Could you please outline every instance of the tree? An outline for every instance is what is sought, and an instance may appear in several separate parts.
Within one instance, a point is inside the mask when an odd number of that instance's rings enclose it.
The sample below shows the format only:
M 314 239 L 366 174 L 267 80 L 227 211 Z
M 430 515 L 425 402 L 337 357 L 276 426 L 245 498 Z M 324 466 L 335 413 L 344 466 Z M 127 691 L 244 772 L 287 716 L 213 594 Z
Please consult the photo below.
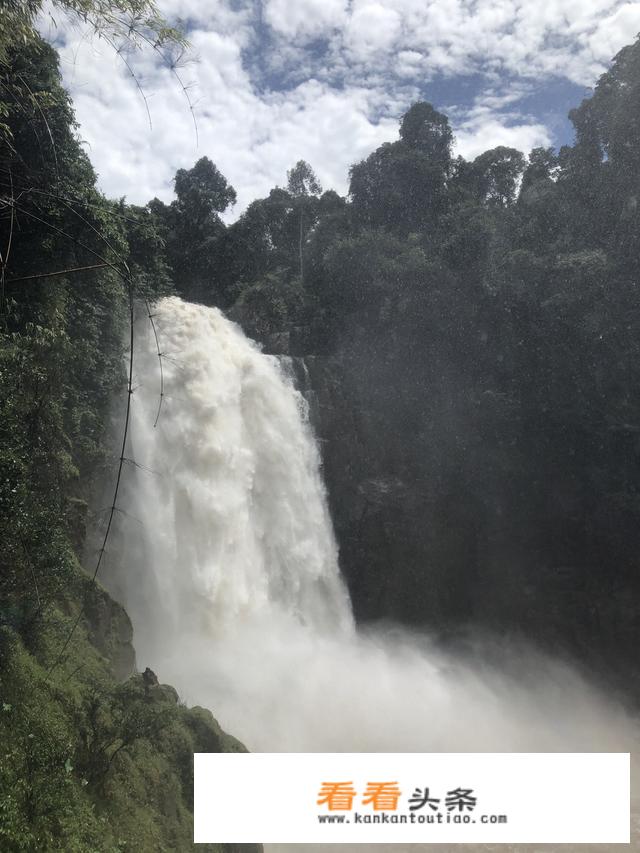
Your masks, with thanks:
M 407 232 L 432 226 L 447 206 L 447 183 L 452 170 L 451 149 L 453 138 L 447 117 L 439 113 L 428 103 L 420 102 L 413 105 L 403 118 L 400 125 L 400 141 L 383 144 L 364 161 L 353 166 L 350 171 L 350 195 L 357 217 L 368 227 L 384 226 Z
M 221 275 L 227 229 L 219 214 L 225 211 L 236 199 L 236 192 L 209 158 L 203 156 L 190 170 L 180 169 L 175 176 L 174 185 L 177 198 L 169 206 L 156 199 L 148 204 L 150 212 L 161 222 L 164 233 L 168 261 L 176 288 L 185 298 L 206 303 L 225 305 L 226 297 Z
M 640 39 L 633 44 L 625 47 L 615 56 L 611 68 L 599 79 L 592 97 L 584 100 L 580 106 L 569 113 L 576 130 L 578 147 L 589 149 L 598 160 L 606 159 L 615 168 L 632 167 L 635 179 L 640 163 Z
M 298 250 L 299 228 L 293 199 L 287 190 L 277 187 L 271 190 L 267 198 L 254 200 L 239 219 L 228 228 L 228 241 L 233 255 L 228 266 L 233 280 L 251 281 L 277 269 L 290 270 L 294 268 Z
M 230 205 L 235 203 L 237 198 L 235 189 L 230 185 L 211 160 L 206 156 L 199 159 L 190 170 L 178 169 L 174 179 L 174 187 L 177 198 L 176 209 L 182 214 L 186 215 L 193 222 L 201 223 L 217 219 L 217 214 L 224 212 Z
M 322 189 L 310 165 L 305 160 L 299 160 L 293 168 L 287 172 L 287 188 L 295 203 L 297 209 L 299 222 L 299 232 L 298 247 L 300 280 L 303 281 L 303 241 L 304 231 L 303 224 L 305 208 L 309 207 L 308 198 L 318 196 L 322 193 Z
M 312 196 L 318 196 L 322 194 L 322 189 L 313 170 L 309 164 L 303 160 L 299 160 L 293 168 L 287 171 L 287 190 L 294 198 L 298 198 Z
M 451 150 L 453 142 L 453 136 L 447 116 L 436 111 L 430 103 L 424 102 L 418 102 L 412 106 L 404 116 L 400 125 L 400 138 L 405 145 L 428 156 L 431 161 L 438 164 L 444 171 L 448 171 L 451 163 Z
M 515 149 L 503 146 L 499 146 L 480 155 L 472 163 L 472 173 L 478 194 L 483 202 L 491 206 L 506 207 L 515 201 L 519 180 L 525 168 L 525 159 L 522 153 Z
M 633 44 L 625 47 L 615 57 L 611 67 L 598 81 L 593 95 L 569 114 L 576 129 L 577 143 L 567 159 L 567 171 L 571 171 L 571 190 L 588 205 L 596 208 L 600 215 L 593 216 L 589 235 L 597 238 L 610 247 L 617 244 L 625 258 L 625 265 L 634 276 L 640 271 L 640 242 L 637 225 L 638 198 L 640 193 L 640 39 Z
M 528 162 L 523 175 L 521 187 L 521 195 L 527 192 L 534 186 L 539 187 L 542 183 L 548 188 L 553 182 L 553 177 L 558 167 L 558 158 L 553 148 L 546 148 L 538 147 L 531 150 L 528 158 Z
M 405 233 L 421 230 L 434 224 L 447 207 L 446 176 L 441 166 L 422 151 L 405 145 L 401 142 L 383 144 L 365 160 L 351 167 L 349 192 L 356 218 L 366 227 L 383 227 Z

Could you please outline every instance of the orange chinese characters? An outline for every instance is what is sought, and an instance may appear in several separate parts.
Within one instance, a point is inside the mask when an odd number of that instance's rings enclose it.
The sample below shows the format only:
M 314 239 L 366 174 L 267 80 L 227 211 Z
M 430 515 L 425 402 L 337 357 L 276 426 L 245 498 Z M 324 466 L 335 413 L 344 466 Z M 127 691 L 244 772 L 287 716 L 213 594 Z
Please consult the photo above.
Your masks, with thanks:
M 317 803 L 319 805 L 327 805 L 329 810 L 350 810 L 353 804 L 353 800 L 356 794 L 352 782 L 323 782 Z
M 362 801 L 362 806 L 372 804 L 374 810 L 396 810 L 401 793 L 399 788 L 397 782 L 369 782 Z

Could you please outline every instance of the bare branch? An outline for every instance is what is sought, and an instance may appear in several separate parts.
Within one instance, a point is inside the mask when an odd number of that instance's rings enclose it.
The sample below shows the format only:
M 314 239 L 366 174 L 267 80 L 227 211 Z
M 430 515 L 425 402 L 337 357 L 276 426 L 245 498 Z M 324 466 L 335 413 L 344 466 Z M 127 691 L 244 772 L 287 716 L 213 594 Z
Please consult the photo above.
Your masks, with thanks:
M 118 48 L 115 44 L 109 37 L 102 33 L 101 37 L 105 39 L 111 46 L 122 61 L 134 82 L 143 100 L 147 114 L 150 130 L 153 130 L 152 120 L 147 97 L 138 78 L 126 57 L 124 56 L 123 47 Z
M 60 270 L 16 278 L 6 280 L 7 284 L 45 278 L 53 277 L 70 273 L 80 272 L 104 268 L 111 266 L 107 263 L 99 263 L 99 264 L 77 267 Z

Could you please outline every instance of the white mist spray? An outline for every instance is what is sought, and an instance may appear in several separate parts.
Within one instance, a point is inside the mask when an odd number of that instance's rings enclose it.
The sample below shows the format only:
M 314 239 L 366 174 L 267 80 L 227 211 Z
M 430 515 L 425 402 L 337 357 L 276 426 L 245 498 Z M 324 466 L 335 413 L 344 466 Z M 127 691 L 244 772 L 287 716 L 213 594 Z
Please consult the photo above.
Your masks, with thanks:
M 464 664 L 435 651 L 427 638 L 396 629 L 355 632 L 346 590 L 340 577 L 336 549 L 320 473 L 320 459 L 308 420 L 305 402 L 275 358 L 265 355 L 217 310 L 168 298 L 158 304 L 156 322 L 163 352 L 165 396 L 159 425 L 154 429 L 159 383 L 158 359 L 151 331 L 141 326 L 136 349 L 136 379 L 129 454 L 138 464 L 126 494 L 128 515 L 120 520 L 122 548 L 110 584 L 131 612 L 140 666 L 150 665 L 163 680 L 176 685 L 187 702 L 209 706 L 223 726 L 256 751 L 627 751 L 634 738 L 632 722 L 566 667 L 529 655 L 520 655 L 517 679 L 485 666 Z

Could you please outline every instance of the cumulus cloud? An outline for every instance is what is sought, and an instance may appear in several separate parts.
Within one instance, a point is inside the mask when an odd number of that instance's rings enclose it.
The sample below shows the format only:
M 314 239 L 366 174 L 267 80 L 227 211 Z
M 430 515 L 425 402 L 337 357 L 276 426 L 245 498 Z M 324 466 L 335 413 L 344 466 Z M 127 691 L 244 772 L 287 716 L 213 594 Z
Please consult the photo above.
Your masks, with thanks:
M 499 146 L 511 147 L 528 153 L 532 149 L 536 147 L 547 147 L 552 143 L 549 132 L 545 125 L 522 123 L 507 124 L 490 115 L 479 117 L 473 117 L 465 120 L 457 130 L 456 137 L 456 147 L 459 154 L 467 159 L 473 159 L 486 150 Z
M 336 90 L 313 78 L 286 92 L 257 92 L 244 66 L 240 48 L 231 37 L 198 30 L 190 34 L 192 48 L 201 60 L 180 70 L 181 77 L 196 100 L 198 143 L 183 90 L 168 69 L 149 60 L 138 67 L 154 125 L 150 129 L 143 102 L 123 63 L 107 45 L 93 40 L 76 44 L 72 39 L 59 46 L 65 79 L 72 93 L 83 137 L 102 186 L 111 196 L 126 196 L 131 201 L 143 203 L 156 195 L 166 200 L 172 197 L 171 179 L 178 168 L 189 167 L 203 154 L 209 156 L 236 187 L 239 199 L 235 212 L 241 211 L 253 198 L 265 195 L 274 185 L 286 182 L 286 171 L 302 156 L 312 162 L 323 185 L 345 192 L 348 167 L 398 131 L 395 119 L 379 119 L 380 93 L 357 85 Z
M 393 48 L 399 38 L 402 28 L 402 19 L 398 11 L 378 2 L 355 3 L 343 35 L 348 50 L 361 60 L 366 59 L 371 55 L 382 51 L 387 52 Z
M 506 0 L 301 0 L 294 4 L 286 0 L 161 0 L 161 8 L 170 19 L 181 19 L 188 27 L 191 63 L 178 69 L 180 80 L 151 51 L 130 58 L 147 97 L 154 129 L 149 128 L 144 102 L 126 66 L 108 45 L 65 23 L 48 37 L 57 39 L 65 82 L 73 97 L 82 135 L 106 193 L 142 203 L 154 196 L 170 199 L 172 175 L 206 153 L 239 191 L 235 216 L 253 199 L 286 180 L 286 170 L 301 157 L 312 163 L 324 186 L 346 192 L 348 168 L 382 142 L 397 138 L 397 120 L 413 99 L 430 96 L 431 83 L 444 80 L 449 88 L 438 104 L 452 117 L 459 153 L 469 158 L 500 143 L 526 150 L 554 142 L 542 116 L 528 114 L 520 103 L 534 80 L 539 90 L 546 82 L 562 79 L 585 86 L 593 84 L 612 56 L 640 30 L 640 3 L 605 0 L 549 0 L 535 4 Z M 475 99 L 462 96 L 458 80 L 476 78 Z M 197 144 L 188 101 L 194 106 L 198 131 Z
M 499 146 L 511 147 L 527 153 L 536 147 L 549 147 L 553 141 L 551 133 L 547 127 L 532 116 L 523 113 L 516 108 L 521 101 L 531 94 L 531 85 L 522 82 L 513 84 L 505 88 L 488 88 L 477 96 L 470 107 L 462 109 L 454 104 L 444 108 L 452 121 L 456 131 L 455 147 L 456 153 L 467 159 L 472 159 L 487 150 Z
M 626 3 L 616 10 L 612 14 L 601 21 L 597 29 L 588 39 L 589 50 L 596 59 L 604 63 L 623 45 L 634 39 L 640 30 L 640 3 Z
M 329 33 L 344 26 L 348 19 L 348 3 L 344 0 L 298 0 L 294 4 L 287 0 L 266 0 L 263 13 L 264 21 L 280 34 L 288 38 L 295 38 L 299 40 L 305 40 Z

